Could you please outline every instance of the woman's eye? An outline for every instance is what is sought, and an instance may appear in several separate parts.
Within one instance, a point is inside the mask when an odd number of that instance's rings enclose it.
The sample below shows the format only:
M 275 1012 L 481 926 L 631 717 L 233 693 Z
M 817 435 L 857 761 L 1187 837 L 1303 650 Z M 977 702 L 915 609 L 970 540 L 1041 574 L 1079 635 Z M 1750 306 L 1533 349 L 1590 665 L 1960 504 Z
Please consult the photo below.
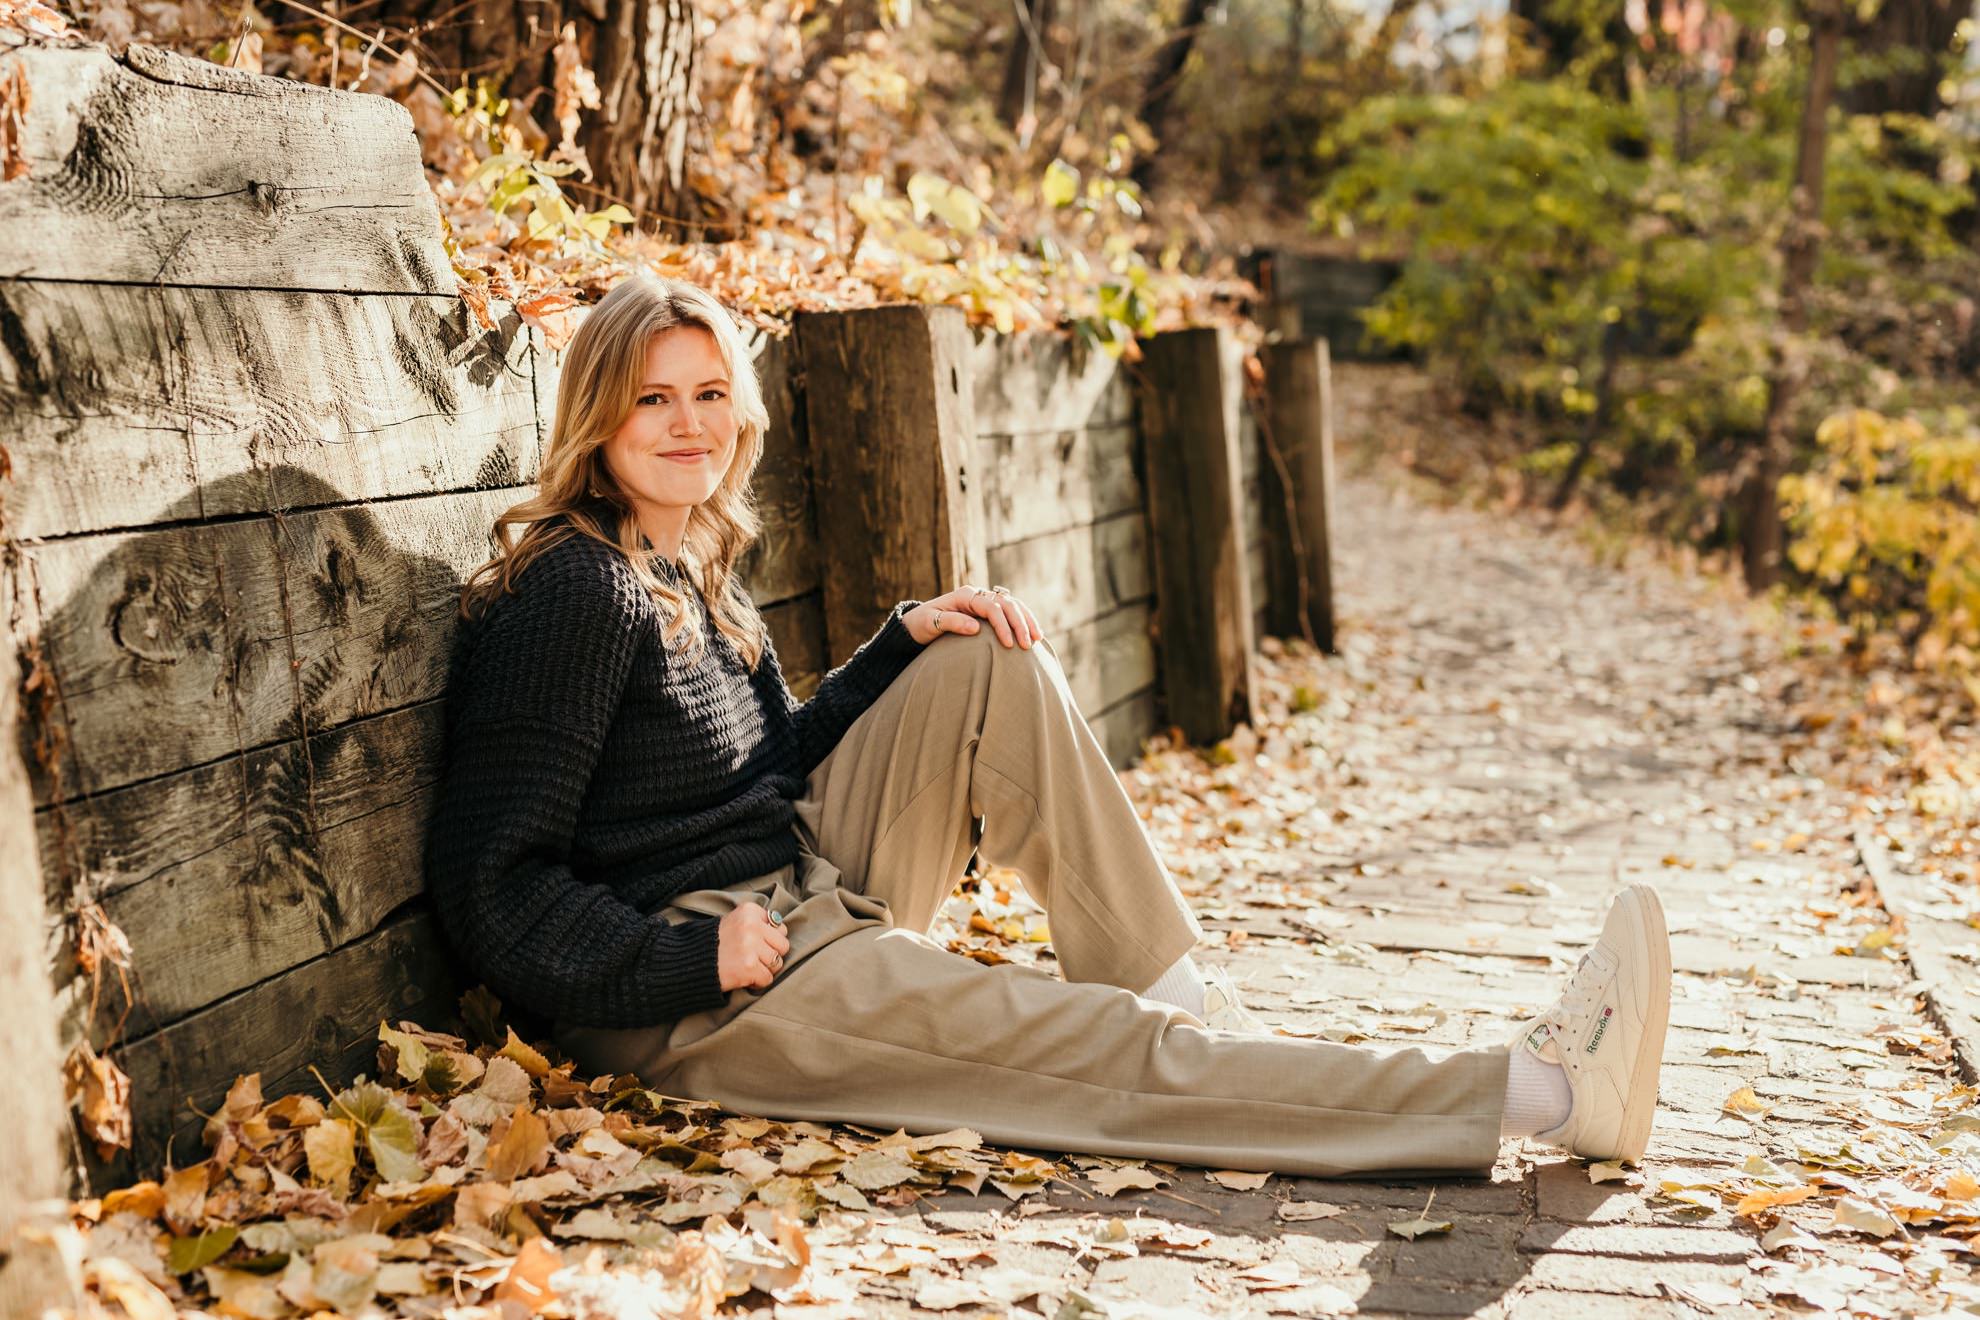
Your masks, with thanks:
M 714 399 L 718 400 L 726 396 L 721 390 L 711 389 L 703 393 L 704 398 Z
M 650 405 L 657 404 L 661 397 L 657 394 L 647 394 L 639 397 L 637 402 L 642 405 Z

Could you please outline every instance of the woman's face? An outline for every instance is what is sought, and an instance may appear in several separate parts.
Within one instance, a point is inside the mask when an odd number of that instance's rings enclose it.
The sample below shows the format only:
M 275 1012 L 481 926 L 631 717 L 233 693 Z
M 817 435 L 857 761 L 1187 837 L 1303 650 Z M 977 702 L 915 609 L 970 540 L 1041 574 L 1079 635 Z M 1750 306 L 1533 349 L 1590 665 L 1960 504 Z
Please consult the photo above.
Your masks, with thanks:
M 660 332 L 649 341 L 640 388 L 630 412 L 603 448 L 605 463 L 623 491 L 635 502 L 649 538 L 662 550 L 674 552 L 654 535 L 654 527 L 671 528 L 676 544 L 692 507 L 711 497 L 735 457 L 737 428 L 727 370 L 712 334 L 701 326 L 680 326 Z

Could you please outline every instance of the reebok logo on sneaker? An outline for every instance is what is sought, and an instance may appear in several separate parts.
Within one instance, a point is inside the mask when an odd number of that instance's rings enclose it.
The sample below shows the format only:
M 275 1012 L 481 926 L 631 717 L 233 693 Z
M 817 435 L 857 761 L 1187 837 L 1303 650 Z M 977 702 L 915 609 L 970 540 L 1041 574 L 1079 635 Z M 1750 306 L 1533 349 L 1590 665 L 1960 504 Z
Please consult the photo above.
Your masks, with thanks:
M 1615 1011 L 1613 1007 L 1604 1006 L 1589 1043 L 1585 1048 L 1585 1052 L 1592 1055 L 1597 1051 Z

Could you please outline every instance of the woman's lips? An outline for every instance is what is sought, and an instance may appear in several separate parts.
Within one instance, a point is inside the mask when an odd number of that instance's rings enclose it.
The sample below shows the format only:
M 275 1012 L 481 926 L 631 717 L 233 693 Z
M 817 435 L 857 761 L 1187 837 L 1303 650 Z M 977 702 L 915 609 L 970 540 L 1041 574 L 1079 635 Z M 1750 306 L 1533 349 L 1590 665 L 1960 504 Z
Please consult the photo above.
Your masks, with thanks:
M 711 451 L 703 450 L 661 454 L 660 457 L 682 464 L 692 464 L 700 462 Z

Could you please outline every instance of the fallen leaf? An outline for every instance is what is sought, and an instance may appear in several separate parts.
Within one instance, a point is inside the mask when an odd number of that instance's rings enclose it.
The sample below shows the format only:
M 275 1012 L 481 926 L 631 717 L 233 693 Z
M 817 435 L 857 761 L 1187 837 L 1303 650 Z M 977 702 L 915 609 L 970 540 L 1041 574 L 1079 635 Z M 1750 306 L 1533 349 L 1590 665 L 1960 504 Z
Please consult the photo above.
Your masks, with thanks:
M 1901 1227 L 1897 1220 L 1885 1210 L 1853 1197 L 1845 1196 L 1837 1202 L 1829 1229 L 1861 1232 L 1880 1239 L 1898 1233 Z
M 1325 1202 L 1291 1200 L 1280 1203 L 1276 1212 L 1278 1219 L 1289 1222 L 1301 1222 L 1335 1217 L 1345 1212 L 1345 1207 Z
M 1633 1181 L 1633 1175 L 1619 1160 L 1593 1162 L 1587 1166 L 1590 1184 L 1597 1184 L 1620 1181 L 1627 1183 Z
M 1264 1187 L 1272 1175 L 1268 1173 L 1224 1170 L 1206 1172 L 1206 1179 L 1228 1189 L 1238 1191 L 1254 1191 Z
M 355 1167 L 355 1129 L 349 1121 L 342 1119 L 321 1121 L 303 1131 L 303 1144 L 308 1163 L 310 1177 L 340 1198 L 348 1195 L 350 1177 Z
M 213 1263 L 231 1247 L 239 1236 L 239 1229 L 230 1223 L 193 1236 L 174 1237 L 167 1254 L 167 1268 L 174 1274 L 183 1275 L 191 1273 Z
M 1813 1184 L 1793 1187 L 1779 1188 L 1758 1188 L 1746 1194 L 1734 1207 L 1734 1214 L 1749 1217 L 1779 1206 L 1795 1204 L 1813 1197 L 1820 1192 Z
M 1722 1112 L 1751 1120 L 1757 1120 L 1769 1114 L 1774 1107 L 1771 1103 L 1760 1098 L 1751 1086 L 1743 1086 L 1731 1093 L 1722 1104 Z
M 1423 1236 L 1450 1232 L 1454 1225 L 1449 1221 L 1432 1221 L 1427 1217 L 1437 1193 L 1433 1190 L 1428 1197 L 1423 1210 L 1415 1220 L 1390 1222 L 1387 1226 L 1389 1232 L 1413 1241 Z
M 1145 1167 L 1137 1164 L 1116 1168 L 1091 1170 L 1085 1175 L 1102 1196 L 1114 1196 L 1128 1190 L 1148 1190 L 1158 1188 L 1166 1184 L 1167 1180 Z
M 563 1267 L 562 1255 L 546 1238 L 537 1237 L 526 1243 L 494 1292 L 496 1302 L 517 1301 L 531 1314 L 541 1313 L 556 1301 L 556 1295 L 549 1285 L 550 1276 Z

